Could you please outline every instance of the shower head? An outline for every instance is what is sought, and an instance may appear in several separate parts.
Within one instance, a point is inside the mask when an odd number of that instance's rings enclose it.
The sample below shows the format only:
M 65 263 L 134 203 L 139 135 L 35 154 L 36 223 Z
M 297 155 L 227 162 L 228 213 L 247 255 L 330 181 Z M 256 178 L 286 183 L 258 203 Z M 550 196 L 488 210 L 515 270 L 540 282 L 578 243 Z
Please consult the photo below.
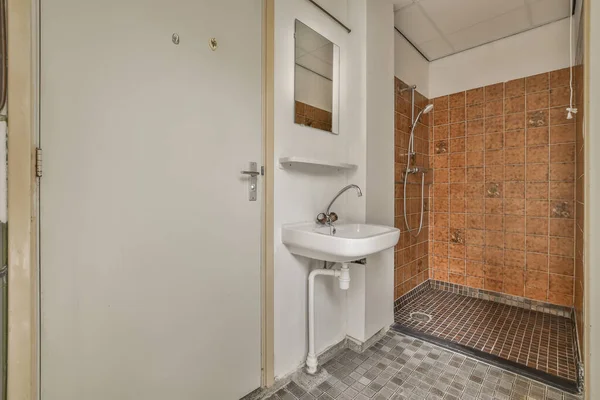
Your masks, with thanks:
M 413 124 L 413 130 L 419 120 L 423 114 L 427 114 L 433 110 L 433 104 L 427 104 L 424 109 L 419 112 Z
M 423 114 L 427 114 L 433 110 L 434 106 L 433 104 L 427 104 L 424 109 L 421 110 L 413 121 L 411 128 L 410 136 L 409 141 L 409 155 L 407 165 L 407 172 L 410 167 L 410 161 L 412 157 L 416 154 L 414 148 L 414 132 L 416 127 L 419 120 Z M 414 109 L 414 98 L 413 100 L 413 111 Z

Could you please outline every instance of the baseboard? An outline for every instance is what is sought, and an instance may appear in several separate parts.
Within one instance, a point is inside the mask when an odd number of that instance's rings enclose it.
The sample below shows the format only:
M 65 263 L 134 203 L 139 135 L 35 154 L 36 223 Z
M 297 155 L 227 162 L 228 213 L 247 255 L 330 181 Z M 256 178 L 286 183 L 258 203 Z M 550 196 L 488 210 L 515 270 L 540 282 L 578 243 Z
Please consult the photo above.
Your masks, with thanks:
M 431 279 L 428 279 L 423 282 L 400 297 L 394 301 L 394 314 L 402 307 L 411 302 L 422 292 L 430 288 Z
M 347 347 L 352 350 L 359 353 L 363 352 L 374 344 L 379 340 L 384 337 L 387 332 L 389 331 L 389 327 L 384 327 L 364 342 L 362 342 L 350 336 L 347 336 L 348 345 Z
M 441 290 L 459 294 L 470 297 L 482 299 L 526 309 L 567 318 L 572 318 L 573 308 L 564 306 L 557 305 L 546 302 L 534 300 L 528 298 L 482 289 L 470 287 L 458 284 L 430 279 L 430 286 L 437 290 Z
M 383 328 L 364 342 L 358 340 L 349 336 L 347 336 L 339 342 L 328 347 L 316 355 L 320 366 L 324 364 L 335 357 L 338 353 L 346 349 L 352 350 L 358 353 L 362 353 L 383 337 L 389 331 L 390 327 L 388 326 Z M 270 396 L 277 392 L 291 382 L 296 381 L 298 376 L 303 373 L 306 366 L 304 361 L 297 369 L 280 378 L 276 378 L 274 384 L 267 388 L 259 388 L 239 400 L 259 400 Z
M 239 400 L 257 400 L 268 397 L 275 393 L 290 383 L 298 374 L 302 373 L 306 366 L 304 361 L 297 369 L 281 377 L 275 379 L 273 386 L 260 388 L 259 388 Z M 347 337 L 338 342 L 328 347 L 316 355 L 320 366 L 322 365 L 334 357 L 338 353 L 348 347 L 348 339 Z
M 498 292 L 475 288 L 457 284 L 432 279 L 428 279 L 394 301 L 394 312 L 397 312 L 400 308 L 414 300 L 422 291 L 430 289 L 441 290 L 459 294 L 470 297 L 482 299 L 526 309 L 564 317 L 573 319 L 573 308 L 562 306 Z

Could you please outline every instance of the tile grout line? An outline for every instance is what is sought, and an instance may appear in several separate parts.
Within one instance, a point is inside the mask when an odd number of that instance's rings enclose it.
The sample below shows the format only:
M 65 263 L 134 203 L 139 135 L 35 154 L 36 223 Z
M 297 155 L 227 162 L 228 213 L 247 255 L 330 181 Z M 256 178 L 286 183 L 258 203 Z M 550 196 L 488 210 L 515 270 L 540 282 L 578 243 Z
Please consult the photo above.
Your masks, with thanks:
M 546 217 L 548 222 L 547 256 L 548 260 L 547 267 L 547 274 L 546 297 L 546 301 L 549 301 L 550 295 L 550 228 L 550 222 L 551 197 L 550 193 L 551 187 L 550 167 L 551 163 L 551 145 L 550 128 L 551 124 L 550 117 L 551 108 L 550 101 L 550 74 L 548 71 L 547 75 L 548 83 L 548 118 L 547 122 L 548 130 L 548 165 L 547 169 L 548 177 L 548 213 Z
M 513 351 L 515 341 L 523 320 L 524 313 L 522 313 L 519 319 L 519 322 L 516 329 L 516 333 L 513 338 L 509 348 L 510 349 L 508 354 L 507 356 L 510 360 L 510 357 Z
M 479 330 L 479 326 L 480 328 L 485 320 L 483 317 L 471 336 L 471 338 L 474 338 L 477 334 L 478 332 L 483 331 L 483 332 L 487 331 L 489 326 L 492 320 L 488 320 L 485 326 L 482 330 Z M 491 306 L 491 303 L 487 303 L 483 311 L 481 312 L 485 315 L 489 314 Z M 480 336 L 475 343 L 474 347 L 479 348 L 479 343 L 481 340 L 483 336 Z M 487 338 L 486 336 L 486 340 L 487 342 Z M 485 346 L 485 342 L 484 345 L 482 346 Z
M 502 252 L 503 278 L 503 292 L 507 293 L 506 280 L 506 240 L 505 233 L 506 199 L 506 149 L 505 144 L 506 122 L 506 112 L 505 108 L 506 92 L 506 83 L 503 83 L 502 88 L 502 96 L 501 100 L 502 110 L 502 163 L 503 174 L 502 172 L 503 179 L 502 183 L 503 187 L 502 192 L 502 200 L 503 198 L 502 207 L 502 237 L 503 241 Z
M 510 314 L 512 310 L 509 309 L 508 312 L 509 312 L 509 316 L 510 324 L 507 330 L 510 334 L 512 327 L 515 320 L 515 316 L 511 316 Z M 500 340 L 500 336 L 498 336 L 493 346 L 492 347 L 492 352 L 496 347 L 497 343 L 498 345 L 498 340 Z M 504 345 L 506 341 L 506 336 L 505 336 L 500 349 L 500 353 L 503 349 Z M 504 326 L 505 326 L 507 321 L 505 320 L 501 329 L 502 330 L 504 330 Z
M 470 302 L 470 304 L 469 308 L 466 312 L 462 313 L 466 316 L 467 315 L 469 315 L 470 310 L 472 310 L 475 306 L 475 302 Z M 458 333 L 453 337 L 454 338 L 450 340 L 453 340 L 455 338 Z
M 447 321 L 450 316 L 450 314 L 448 314 L 444 320 L 439 324 L 444 325 L 446 321 Z M 460 304 L 461 304 L 466 300 L 462 300 Z M 444 299 L 440 299 L 441 302 Z M 435 332 L 438 330 L 434 331 Z M 447 297 L 449 297 L 448 295 Z
M 527 112 L 528 97 L 527 88 L 527 78 L 523 79 L 525 101 L 524 110 L 524 126 L 523 130 L 524 136 L 523 140 L 524 140 L 523 148 L 524 154 L 524 172 L 525 194 L 523 214 L 524 222 L 525 256 L 524 254 L 525 259 L 523 283 L 523 292 L 524 296 L 527 296 L 526 290 L 529 277 L 528 258 L 527 227 L 527 205 L 528 199 L 527 194 L 529 187 L 528 173 L 527 146 L 527 135 L 528 131 Z
M 523 346 L 525 342 L 526 341 L 521 341 L 519 348 L 519 353 L 518 351 L 517 358 L 518 360 L 521 359 L 521 354 L 523 350 Z M 528 312 L 528 316 L 532 315 L 531 314 L 531 312 Z M 527 360 L 526 358 L 525 363 L 526 365 Z
M 486 139 L 487 120 L 486 119 L 486 90 L 484 85 L 483 90 L 483 100 L 482 104 L 483 108 L 483 157 L 483 183 L 484 181 L 483 190 L 483 208 L 482 212 L 483 216 L 483 230 L 484 236 L 482 245 L 484 276 L 484 288 L 488 288 L 488 272 L 487 247 L 486 243 L 487 231 L 487 184 L 488 186 L 487 171 L 488 167 L 486 161 L 487 152 Z
M 542 346 L 543 331 L 542 333 L 541 331 L 539 335 L 538 348 L 538 356 L 536 360 L 536 366 L 539 367 L 540 363 L 539 350 Z M 545 316 L 544 315 L 541 316 L 542 320 L 543 322 L 545 318 Z

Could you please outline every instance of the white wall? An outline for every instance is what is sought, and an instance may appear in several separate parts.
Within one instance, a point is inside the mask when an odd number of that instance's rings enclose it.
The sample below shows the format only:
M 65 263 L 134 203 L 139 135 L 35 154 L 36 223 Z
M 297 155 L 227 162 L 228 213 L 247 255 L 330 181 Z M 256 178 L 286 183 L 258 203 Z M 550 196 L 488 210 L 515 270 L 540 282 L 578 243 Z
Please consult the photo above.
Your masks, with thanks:
M 275 378 L 287 375 L 304 363 L 307 349 L 307 278 L 311 268 L 322 267 L 320 263 L 292 255 L 281 242 L 281 224 L 314 220 L 340 188 L 350 183 L 359 184 L 365 196 L 358 198 L 352 190 L 338 200 L 334 208 L 342 220 L 364 222 L 368 215 L 368 222 L 393 225 L 394 157 L 393 147 L 394 135 L 394 53 L 393 8 L 390 1 L 347 0 L 347 22 L 352 30 L 351 35 L 306 0 L 292 0 L 275 4 L 275 158 L 294 155 L 326 160 L 351 162 L 359 166 L 351 172 L 275 169 Z M 393 322 L 393 250 L 367 259 L 368 267 L 352 265 L 350 289 L 345 292 L 339 289 L 336 281 L 328 277 L 319 277 L 315 286 L 316 298 L 316 347 L 317 353 L 349 336 L 363 341 Z M 296 17 L 340 47 L 340 120 L 339 136 L 293 124 L 294 21 Z
M 307 350 L 307 278 L 311 268 L 323 266 L 309 259 L 292 255 L 281 241 L 281 224 L 314 220 L 318 212 L 322 211 L 337 191 L 350 182 L 364 187 L 365 181 L 361 174 L 365 168 L 363 151 L 359 150 L 359 143 L 364 140 L 365 130 L 361 128 L 360 94 L 353 93 L 358 88 L 352 88 L 362 64 L 359 46 L 350 46 L 351 35 L 306 0 L 289 0 L 275 3 L 275 160 L 285 156 L 302 156 L 324 160 L 352 162 L 359 166 L 357 171 L 349 174 L 332 171 L 294 170 L 275 168 L 274 227 L 275 264 L 274 268 L 275 300 L 275 377 L 282 377 L 295 370 L 304 362 Z M 340 99 L 340 115 L 339 136 L 294 124 L 294 22 L 297 18 L 340 47 Z M 328 277 L 319 277 L 315 286 L 316 298 L 316 348 L 318 353 L 346 337 L 347 304 L 346 299 L 347 293 L 340 290 L 334 280 Z M 352 191 L 338 199 L 334 209 L 342 219 L 364 221 L 365 197 L 359 198 Z
M 563 68 L 569 66 L 569 22 L 567 18 L 514 36 L 513 36 L 453 55 L 431 62 L 429 66 L 429 92 L 421 92 L 431 98 L 505 81 Z M 398 77 L 404 80 L 403 76 Z
M 359 133 L 349 145 L 349 153 L 352 159 L 358 160 L 359 164 L 366 167 L 356 169 L 350 179 L 350 183 L 363 182 L 362 186 L 365 202 L 361 203 L 359 208 L 350 208 L 350 212 L 355 213 L 365 219 L 366 201 L 369 195 L 366 180 L 367 115 L 366 111 L 367 103 L 366 91 L 367 87 L 367 5 L 366 0 L 349 0 L 349 7 L 351 11 L 348 22 L 353 32 L 348 37 L 349 47 L 353 49 L 354 54 L 353 58 L 354 64 L 348 72 L 348 82 L 352 82 L 347 88 L 347 94 L 352 101 L 348 105 L 348 112 L 355 117 L 356 127 Z M 363 341 L 365 332 L 366 298 L 366 272 L 364 266 L 356 265 L 350 265 L 351 284 L 347 294 L 348 303 L 347 336 Z
M 394 97 L 395 31 L 391 28 L 394 23 L 393 4 L 386 0 L 367 1 L 367 176 L 366 221 L 370 223 L 394 226 Z M 394 249 L 389 249 L 367 258 L 366 278 L 365 341 L 383 327 L 393 324 L 393 311 Z
M 394 70 L 396 76 L 409 85 L 417 85 L 417 90 L 426 96 L 430 89 L 429 67 L 429 63 L 404 37 L 394 30 L 395 62 Z

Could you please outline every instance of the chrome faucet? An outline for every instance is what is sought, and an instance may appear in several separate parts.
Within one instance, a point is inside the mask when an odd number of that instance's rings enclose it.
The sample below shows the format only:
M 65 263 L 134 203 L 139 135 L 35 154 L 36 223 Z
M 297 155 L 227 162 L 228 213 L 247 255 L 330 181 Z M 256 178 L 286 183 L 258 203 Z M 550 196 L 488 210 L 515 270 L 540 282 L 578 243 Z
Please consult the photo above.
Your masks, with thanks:
M 317 222 L 323 225 L 331 226 L 338 218 L 337 214 L 333 212 L 330 212 L 330 209 L 333 204 L 338 198 L 341 195 L 348 190 L 353 188 L 356 189 L 358 197 L 362 197 L 362 192 L 359 186 L 354 184 L 350 184 L 343 188 L 336 194 L 327 207 L 325 213 L 318 214 L 317 218 Z

